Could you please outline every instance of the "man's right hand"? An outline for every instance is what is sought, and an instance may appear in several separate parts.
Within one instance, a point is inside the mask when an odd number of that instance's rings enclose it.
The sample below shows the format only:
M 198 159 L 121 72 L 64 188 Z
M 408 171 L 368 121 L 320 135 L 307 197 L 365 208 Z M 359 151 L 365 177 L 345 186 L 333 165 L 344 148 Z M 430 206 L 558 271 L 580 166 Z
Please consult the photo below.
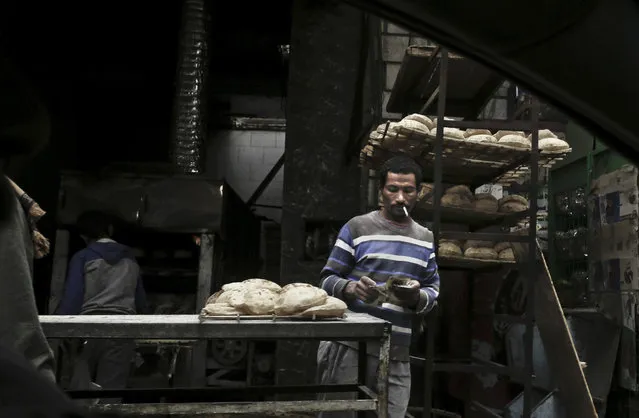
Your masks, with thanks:
M 375 289 L 377 283 L 368 277 L 364 276 L 358 281 L 353 281 L 349 282 L 343 292 L 347 299 L 357 299 L 361 300 L 366 303 L 369 303 L 373 301 L 378 297 L 378 293 Z

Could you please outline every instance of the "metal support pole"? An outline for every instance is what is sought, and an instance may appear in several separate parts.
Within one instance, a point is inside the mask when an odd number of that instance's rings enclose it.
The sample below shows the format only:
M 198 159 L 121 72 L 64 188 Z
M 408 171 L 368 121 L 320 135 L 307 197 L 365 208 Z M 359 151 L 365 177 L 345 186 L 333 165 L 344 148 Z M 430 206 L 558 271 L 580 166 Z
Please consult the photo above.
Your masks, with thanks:
M 381 341 L 379 362 L 378 371 L 377 394 L 378 404 L 378 409 L 377 414 L 378 418 L 389 418 L 388 412 L 389 390 L 389 386 L 388 382 L 389 378 L 390 360 L 391 333 L 392 327 L 390 323 L 386 323 L 383 336 Z
M 539 101 L 535 97 L 531 106 L 531 120 L 533 128 L 531 139 L 530 178 L 530 187 L 529 202 L 530 200 L 529 219 L 528 263 L 527 270 L 527 294 L 525 323 L 526 327 L 524 338 L 525 359 L 524 404 L 522 418 L 527 418 L 531 417 L 533 406 L 533 387 L 532 383 L 534 370 L 533 367 L 533 345 L 535 318 L 535 304 L 536 282 L 538 273 L 537 256 L 537 241 L 536 237 L 537 233 L 537 207 L 539 172 L 538 165 L 539 156 L 538 143 Z
M 371 169 L 367 171 L 367 181 L 368 181 L 366 186 L 368 191 L 368 201 L 367 201 L 369 208 L 373 208 L 378 209 L 379 207 L 379 185 L 377 179 L 377 172 Z
M 196 313 L 199 313 L 204 306 L 211 292 L 212 283 L 214 248 L 214 234 L 202 234 L 200 241 L 200 253 L 198 279 L 198 285 L 196 299 Z M 204 340 L 196 343 L 192 346 L 191 363 L 192 367 L 191 372 L 191 385 L 194 387 L 201 387 L 206 385 L 206 373 L 207 345 L 208 341 Z
M 49 314 L 54 314 L 59 304 L 63 294 L 67 271 L 67 266 L 70 258 L 69 255 L 69 250 L 70 234 L 68 230 L 62 229 L 56 230 L 55 249 L 53 257 L 52 278 L 50 288 L 50 293 L 48 311 Z
M 437 122 L 435 146 L 434 179 L 434 196 L 433 203 L 434 207 L 433 226 L 432 224 L 433 231 L 435 251 L 438 252 L 438 244 L 440 235 L 441 213 L 441 200 L 443 193 L 443 131 L 445 124 L 445 115 L 447 95 L 447 87 L 448 49 L 443 47 L 439 50 L 441 55 L 440 62 L 440 74 L 437 117 Z M 426 353 L 424 365 L 424 407 L 422 415 L 423 418 L 430 418 L 432 413 L 432 405 L 433 377 L 432 373 L 433 367 L 433 357 Z

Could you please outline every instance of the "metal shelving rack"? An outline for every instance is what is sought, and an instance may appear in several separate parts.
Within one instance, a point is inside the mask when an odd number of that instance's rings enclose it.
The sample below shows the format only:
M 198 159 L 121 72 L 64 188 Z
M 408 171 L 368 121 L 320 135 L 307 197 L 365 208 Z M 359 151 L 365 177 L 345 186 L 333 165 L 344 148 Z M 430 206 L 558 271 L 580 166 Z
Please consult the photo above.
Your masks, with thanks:
M 453 371 L 475 373 L 483 371 L 508 375 L 514 378 L 516 373 L 524 385 L 524 407 L 522 417 L 527 418 L 531 416 L 534 404 L 533 393 L 533 360 L 534 302 L 535 292 L 528 292 L 525 319 L 526 330 L 524 339 L 525 355 L 525 364 L 523 372 L 511 370 L 504 366 L 495 364 L 436 364 L 431 352 L 422 359 L 424 365 L 425 403 L 422 416 L 430 418 L 432 414 L 431 409 L 432 375 L 433 371 Z M 439 52 L 440 56 L 439 71 L 439 95 L 437 105 L 437 123 L 435 144 L 433 222 L 433 230 L 436 243 L 442 237 L 464 239 L 471 238 L 481 240 L 485 238 L 492 241 L 511 241 L 522 236 L 510 234 L 481 234 L 464 232 L 452 234 L 441 231 L 442 210 L 441 203 L 443 192 L 444 169 L 443 164 L 443 127 L 459 127 L 460 123 L 445 120 L 448 79 L 448 50 L 442 47 Z M 530 171 L 529 196 L 531 196 L 528 217 L 532 220 L 536 219 L 539 169 L 538 137 L 539 123 L 539 102 L 535 100 L 532 105 L 530 121 L 514 121 L 509 124 L 512 130 L 532 131 L 531 140 L 532 147 L 529 162 Z M 537 253 L 536 241 L 537 237 L 536 222 L 530 222 L 528 236 L 523 237 L 528 246 L 527 289 L 532 289 L 538 276 Z M 472 127 L 491 129 L 480 121 L 472 121 Z M 475 402 L 477 408 L 487 410 L 483 406 Z
M 434 184 L 433 203 L 426 209 L 418 208 L 413 217 L 426 216 L 432 221 L 435 242 L 439 242 L 440 238 L 502 242 L 518 242 L 526 244 L 527 259 L 512 262 L 514 268 L 525 266 L 527 289 L 532 289 L 541 271 L 538 262 L 537 230 L 536 226 L 538 186 L 540 166 L 547 167 L 565 156 L 540 155 L 538 144 L 539 129 L 563 130 L 563 125 L 552 122 L 539 122 L 540 104 L 535 98 L 526 105 L 528 120 L 502 120 L 454 121 L 445 119 L 447 106 L 450 56 L 446 48 L 438 47 L 428 53 L 428 74 L 420 73 L 408 67 L 399 71 L 397 83 L 422 85 L 422 82 L 406 81 L 411 78 L 431 76 L 431 84 L 438 84 L 424 106 L 412 106 L 412 110 L 424 114 L 427 107 L 433 108 L 436 100 L 437 122 L 436 134 L 420 157 L 415 157 L 424 170 L 424 176 Z M 433 372 L 465 373 L 491 373 L 509 376 L 515 381 L 524 385 L 522 418 L 531 417 L 536 403 L 533 382 L 533 341 L 535 322 L 535 292 L 528 292 L 525 316 L 502 318 L 513 323 L 525 324 L 526 329 L 524 338 L 525 360 L 523 370 L 518 370 L 497 363 L 475 360 L 464 362 L 436 362 L 434 354 L 434 336 L 429 332 L 424 357 L 411 357 L 411 363 L 422 365 L 424 369 L 424 405 L 420 415 L 425 418 L 456 415 L 432 409 Z M 496 156 L 496 164 L 484 166 L 469 164 L 451 173 L 451 149 L 445 150 L 443 132 L 445 127 L 522 131 L 531 132 L 531 151 L 520 151 Z M 530 198 L 529 210 L 515 214 L 489 216 L 485 214 L 451 208 L 442 208 L 441 203 L 445 183 L 465 184 L 473 188 L 492 182 L 506 184 L 528 175 L 530 180 L 525 188 Z M 443 257 L 437 256 L 438 264 L 441 268 L 475 271 L 505 266 L 502 262 Z M 528 223 L 526 235 L 510 233 L 484 233 L 475 231 L 488 226 L 512 226 L 524 218 L 532 219 Z M 454 219 L 456 224 L 465 223 L 472 232 L 453 232 L 440 229 L 442 221 Z M 364 165 L 373 166 L 395 153 L 379 149 L 378 155 L 367 155 L 362 161 Z M 473 406 L 493 416 L 501 416 L 477 402 L 472 402 Z M 377 201 L 377 195 L 373 198 L 370 194 L 375 188 L 369 186 L 369 206 Z M 455 55 L 455 71 L 459 73 L 462 64 Z M 411 102 L 400 98 L 395 98 L 395 103 Z M 416 58 L 407 54 L 407 63 Z M 390 109 L 390 102 L 388 111 L 398 112 L 400 108 Z M 464 152 L 461 146 L 452 152 Z M 405 106 L 401 113 L 408 113 Z M 374 172 L 369 172 L 369 180 Z

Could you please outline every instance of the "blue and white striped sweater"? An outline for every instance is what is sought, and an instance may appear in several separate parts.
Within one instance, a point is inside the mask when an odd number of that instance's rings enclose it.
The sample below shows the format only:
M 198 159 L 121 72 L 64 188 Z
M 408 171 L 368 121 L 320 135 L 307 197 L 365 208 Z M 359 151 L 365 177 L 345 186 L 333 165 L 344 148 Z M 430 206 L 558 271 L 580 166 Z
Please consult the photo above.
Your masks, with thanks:
M 418 315 L 422 315 L 431 310 L 439 294 L 439 280 L 431 231 L 414 222 L 407 225 L 400 225 L 387 220 L 379 212 L 375 211 L 352 219 L 341 229 L 337 241 L 321 274 L 321 287 L 331 295 L 344 299 L 343 291 L 350 280 L 358 280 L 363 276 L 367 276 L 379 284 L 383 284 L 392 276 L 406 277 L 419 281 L 421 285 L 420 300 L 415 311 L 387 303 L 379 307 L 365 304 L 360 301 L 349 302 L 349 309 L 356 312 L 364 312 L 393 323 L 392 354 L 395 359 L 408 359 L 408 350 L 411 338 L 412 321 Z

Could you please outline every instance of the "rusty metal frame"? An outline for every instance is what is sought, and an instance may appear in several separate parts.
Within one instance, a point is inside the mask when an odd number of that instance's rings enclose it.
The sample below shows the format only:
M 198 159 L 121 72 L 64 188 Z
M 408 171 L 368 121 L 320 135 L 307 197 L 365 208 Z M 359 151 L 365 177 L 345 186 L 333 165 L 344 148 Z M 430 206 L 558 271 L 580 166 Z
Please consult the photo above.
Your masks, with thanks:
M 277 415 L 306 412 L 366 411 L 375 410 L 377 403 L 373 398 L 363 400 L 287 401 L 272 401 L 249 403 L 181 403 L 147 404 L 113 404 L 96 407 L 97 411 L 110 412 L 133 416 L 173 416 L 202 417 L 221 414 L 255 414 L 259 416 L 270 415 Z
M 388 378 L 389 374 L 391 323 L 364 314 L 348 313 L 346 319 L 331 321 L 261 319 L 249 320 L 207 320 L 194 315 L 108 315 L 74 316 L 48 315 L 39 318 L 47 338 L 77 338 L 88 339 L 95 338 L 205 341 L 210 339 L 295 340 L 331 340 L 360 341 L 360 346 L 373 341 L 380 341 L 377 393 L 365 387 L 361 372 L 357 387 L 360 399 L 350 400 L 316 400 L 222 403 L 218 402 L 178 403 L 119 404 L 99 406 L 101 410 L 128 414 L 143 415 L 206 416 L 216 414 L 288 414 L 298 412 L 343 411 L 377 411 L 378 417 L 388 418 Z M 95 391 L 93 398 L 111 397 L 110 391 Z M 366 366 L 367 357 L 365 349 L 360 355 L 359 366 Z M 277 391 L 277 386 L 270 391 Z M 313 393 L 318 392 L 316 387 Z

